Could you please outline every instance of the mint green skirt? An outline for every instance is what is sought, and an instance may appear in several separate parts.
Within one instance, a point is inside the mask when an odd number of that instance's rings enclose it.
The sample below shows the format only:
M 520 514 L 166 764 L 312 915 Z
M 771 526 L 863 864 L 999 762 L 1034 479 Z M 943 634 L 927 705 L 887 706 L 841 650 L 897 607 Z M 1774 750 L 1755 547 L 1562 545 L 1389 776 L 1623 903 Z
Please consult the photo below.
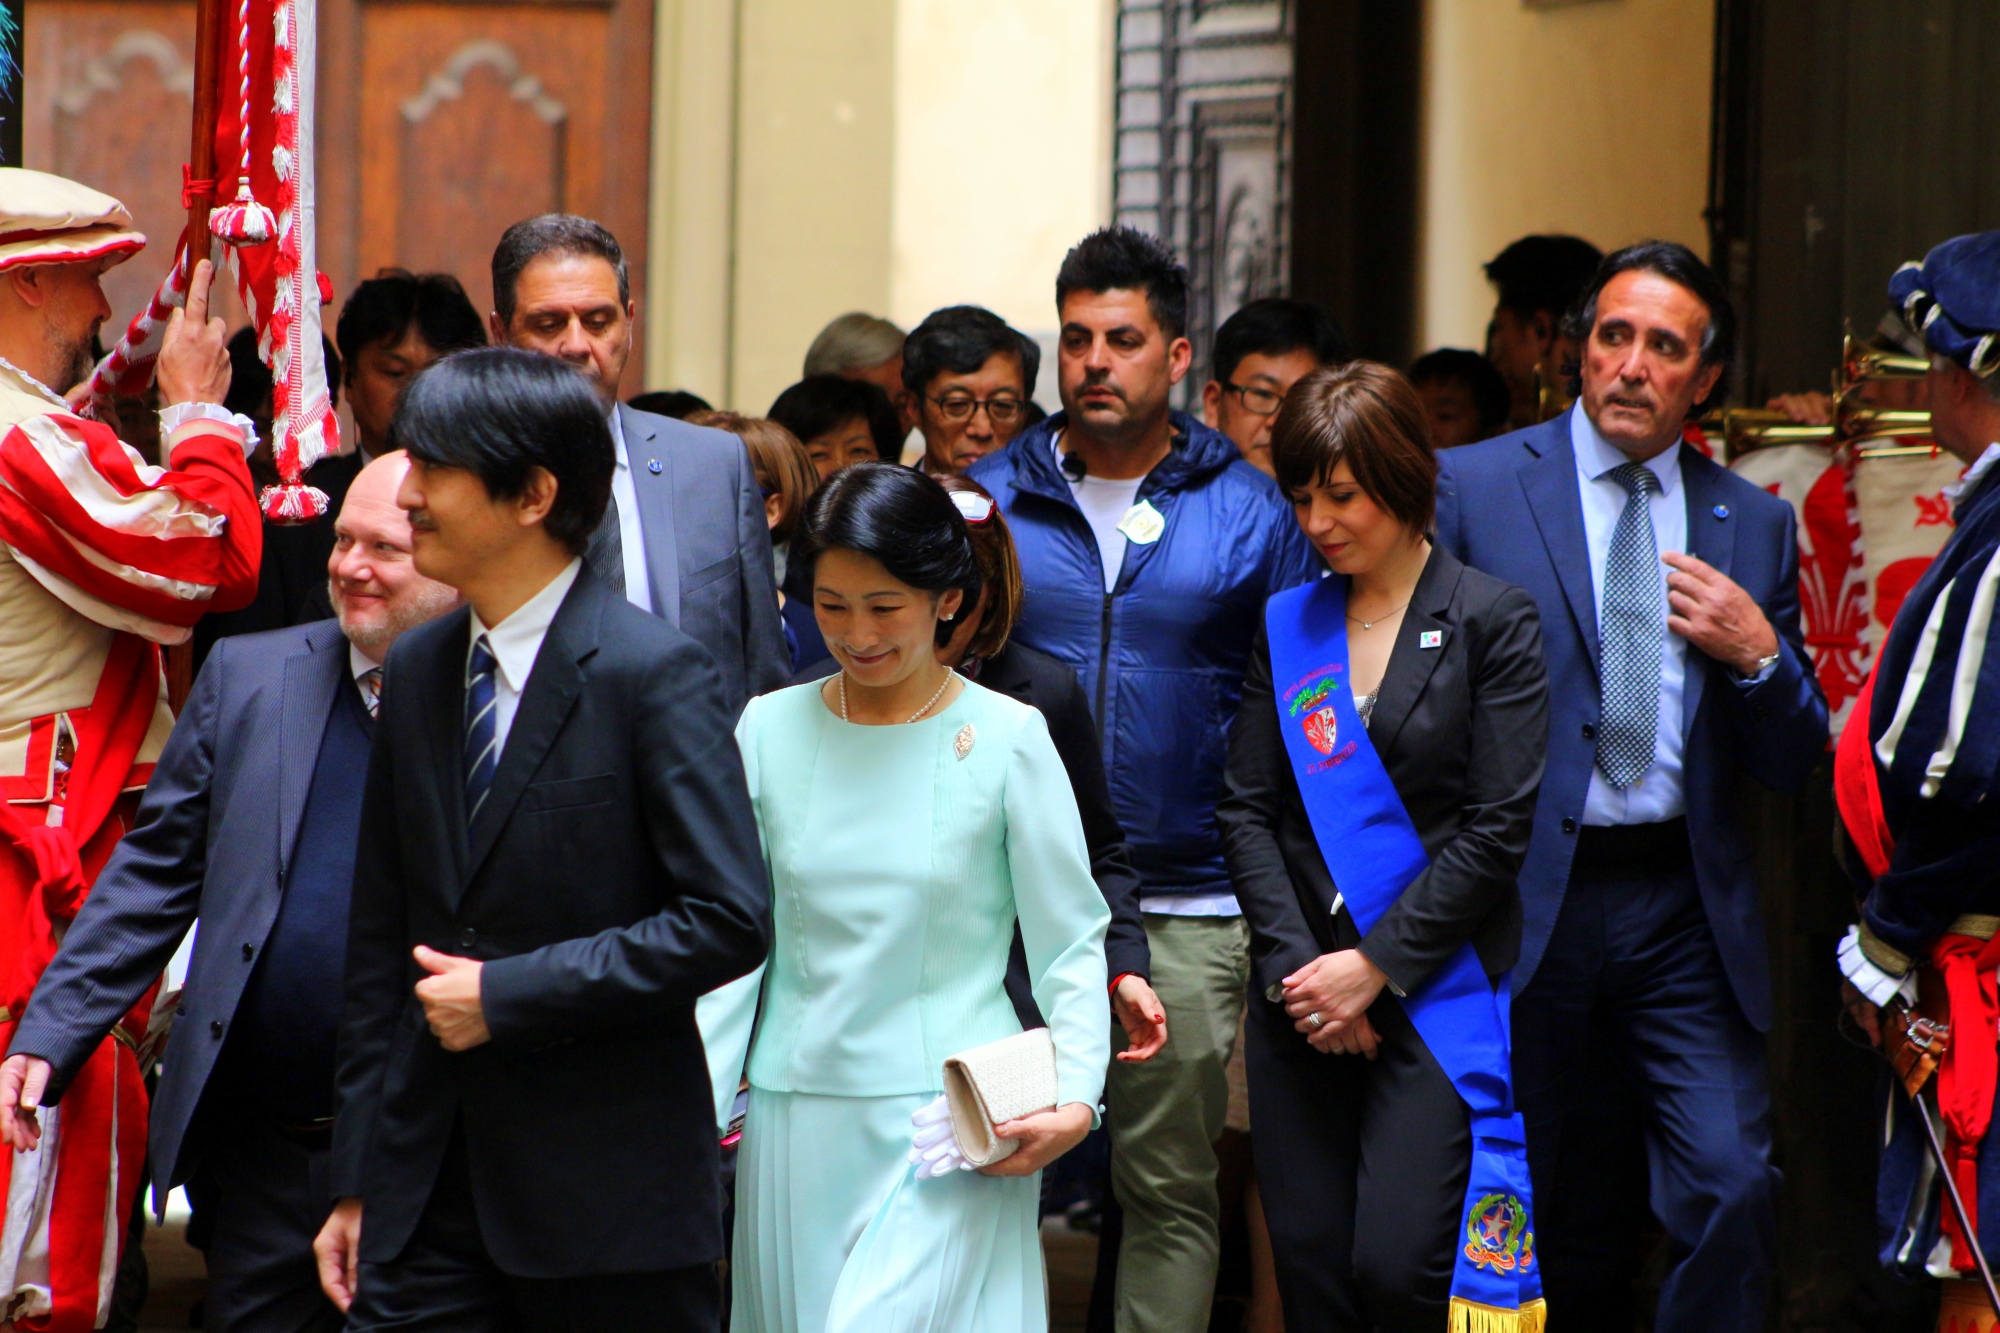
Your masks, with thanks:
M 932 1100 L 932 1095 L 862 1098 L 774 1092 L 752 1087 L 738 1160 L 731 1333 L 1046 1333 L 1046 1287 L 1038 1227 L 1040 1176 L 995 1178 L 968 1171 L 920 1182 L 907 1158 L 913 1131 L 910 1115 Z

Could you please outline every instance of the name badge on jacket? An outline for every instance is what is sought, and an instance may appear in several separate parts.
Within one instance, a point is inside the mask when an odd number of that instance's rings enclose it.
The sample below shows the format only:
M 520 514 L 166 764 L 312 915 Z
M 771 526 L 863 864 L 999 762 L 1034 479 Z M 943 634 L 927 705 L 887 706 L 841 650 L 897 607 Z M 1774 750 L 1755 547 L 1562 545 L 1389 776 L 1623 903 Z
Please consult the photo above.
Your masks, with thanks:
M 1158 540 L 1164 529 L 1164 517 L 1149 501 L 1141 500 L 1129 509 L 1118 524 L 1117 530 L 1128 538 L 1130 542 L 1142 545 L 1148 545 Z

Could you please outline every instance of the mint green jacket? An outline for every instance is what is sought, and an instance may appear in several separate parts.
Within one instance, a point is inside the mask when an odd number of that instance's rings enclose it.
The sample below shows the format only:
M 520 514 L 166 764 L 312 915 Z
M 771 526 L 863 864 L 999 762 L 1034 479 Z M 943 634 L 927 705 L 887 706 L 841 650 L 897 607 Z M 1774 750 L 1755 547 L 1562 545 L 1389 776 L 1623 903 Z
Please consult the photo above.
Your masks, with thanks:
M 772 879 L 774 941 L 764 968 L 702 999 L 698 1013 L 717 1093 L 718 1123 L 725 1125 L 748 1051 L 748 1079 L 768 1091 L 863 1097 L 941 1092 L 945 1057 L 1021 1031 L 1002 984 L 1014 929 L 1019 922 L 1036 1003 L 1046 1017 L 1057 1054 L 1059 1102 L 1098 1105 L 1110 1052 L 1111 1021 L 1103 945 L 1109 911 L 1091 876 L 1085 840 L 1068 778 L 1038 711 L 972 683 L 940 715 L 909 725 L 867 726 L 844 723 L 821 701 L 819 681 L 753 698 L 738 725 L 737 737 Z

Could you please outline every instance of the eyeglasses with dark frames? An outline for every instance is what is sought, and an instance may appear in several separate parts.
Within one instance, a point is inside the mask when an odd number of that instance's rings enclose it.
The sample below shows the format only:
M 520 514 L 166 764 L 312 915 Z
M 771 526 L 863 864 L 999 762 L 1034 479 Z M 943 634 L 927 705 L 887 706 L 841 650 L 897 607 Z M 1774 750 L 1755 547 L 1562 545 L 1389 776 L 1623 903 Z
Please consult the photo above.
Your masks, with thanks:
M 969 421 L 977 411 L 984 409 L 991 423 L 997 427 L 1010 426 L 1020 420 L 1025 412 L 1025 404 L 1022 399 L 1008 395 L 977 399 L 968 394 L 951 393 L 939 398 L 926 396 L 926 400 L 934 405 L 947 422 L 958 423 Z
M 1245 386 L 1226 382 L 1223 386 L 1224 392 L 1233 392 L 1239 397 L 1245 410 L 1260 416 L 1272 416 L 1279 410 L 1284 400 L 1284 395 L 1269 389 L 1256 386 Z

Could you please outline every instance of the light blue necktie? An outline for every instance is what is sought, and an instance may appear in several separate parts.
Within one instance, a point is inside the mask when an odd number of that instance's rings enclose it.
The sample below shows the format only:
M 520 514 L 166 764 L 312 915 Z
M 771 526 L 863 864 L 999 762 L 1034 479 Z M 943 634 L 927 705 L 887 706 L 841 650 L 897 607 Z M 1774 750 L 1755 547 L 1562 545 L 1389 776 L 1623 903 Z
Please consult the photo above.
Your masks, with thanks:
M 1606 562 L 1600 617 L 1600 668 L 1602 712 L 1597 740 L 1597 763 L 1612 787 L 1621 791 L 1634 785 L 1653 764 L 1656 752 L 1666 612 L 1663 581 L 1649 508 L 1649 494 L 1662 489 L 1657 475 L 1642 463 L 1626 462 L 1608 474 L 1629 492 L 1616 526 Z
M 497 765 L 498 754 L 496 692 L 496 659 L 484 634 L 474 641 L 468 666 L 464 757 L 468 824 L 475 820 L 489 791 Z

